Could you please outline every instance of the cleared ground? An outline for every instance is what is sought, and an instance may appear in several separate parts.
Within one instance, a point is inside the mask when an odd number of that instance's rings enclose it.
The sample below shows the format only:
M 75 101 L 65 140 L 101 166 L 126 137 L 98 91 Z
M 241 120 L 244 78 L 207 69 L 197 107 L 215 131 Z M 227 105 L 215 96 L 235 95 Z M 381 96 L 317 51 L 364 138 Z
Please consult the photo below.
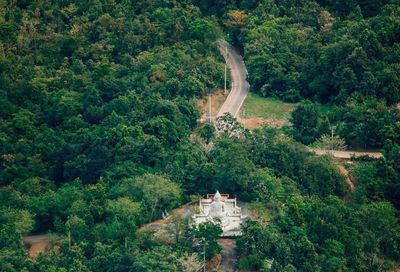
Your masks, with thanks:
M 224 90 L 218 90 L 214 92 L 213 92 L 211 96 L 211 112 L 213 120 L 214 120 L 218 113 L 222 105 L 225 101 L 228 95 L 224 94 Z M 196 103 L 197 107 L 199 108 L 201 112 L 201 116 L 200 123 L 203 123 L 207 121 L 209 112 L 209 96 L 205 96 L 202 98 L 197 100 Z
M 287 103 L 282 101 L 275 98 L 266 98 L 250 92 L 247 96 L 245 101 L 240 112 L 239 121 L 246 127 L 251 129 L 260 127 L 265 125 L 270 126 L 281 127 L 289 124 L 289 120 L 291 112 L 295 109 L 296 105 L 295 103 Z
M 253 93 L 249 93 L 249 95 L 247 96 L 243 106 L 242 115 L 243 113 L 248 117 L 253 117 L 270 118 L 284 121 L 288 121 L 290 117 L 290 113 L 291 113 L 297 105 L 294 103 L 287 103 L 280 100 L 276 98 L 267 97 L 263 97 Z
M 23 237 L 23 241 L 27 248 L 29 255 L 30 258 L 34 260 L 38 257 L 39 253 L 44 252 L 49 248 L 52 239 L 56 238 L 55 237 L 48 234 L 42 234 L 40 235 L 35 235 L 27 236 Z
M 276 98 L 268 97 L 263 97 L 257 94 L 253 93 L 249 93 L 246 98 L 243 105 L 239 115 L 238 120 L 247 128 L 252 129 L 262 127 L 262 126 L 279 127 L 290 125 L 290 117 L 292 112 L 296 107 L 298 103 L 288 103 L 283 101 Z M 332 108 L 328 105 L 323 105 L 316 103 L 316 105 L 321 113 L 322 114 L 327 114 Z
M 314 148 L 309 149 L 315 153 L 315 154 L 320 155 L 331 155 L 336 158 L 344 159 L 348 159 L 357 158 L 365 156 L 376 159 L 382 158 L 383 154 L 380 152 L 363 152 L 347 150 L 342 151 L 332 150 L 326 150 Z
M 220 271 L 235 271 L 236 264 L 237 260 L 236 251 L 236 240 L 234 239 L 218 239 L 218 244 L 221 246 L 222 250 L 221 252 L 222 256 L 222 261 L 219 268 Z

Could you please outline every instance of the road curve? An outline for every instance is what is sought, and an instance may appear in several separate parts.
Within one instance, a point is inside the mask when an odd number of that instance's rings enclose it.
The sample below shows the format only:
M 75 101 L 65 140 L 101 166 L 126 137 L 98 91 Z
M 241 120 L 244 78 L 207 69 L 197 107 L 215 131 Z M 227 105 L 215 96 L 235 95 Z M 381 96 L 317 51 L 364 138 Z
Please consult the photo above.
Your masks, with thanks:
M 247 75 L 247 71 L 242 57 L 238 51 L 232 46 L 224 40 L 219 40 L 218 42 L 219 48 L 221 53 L 227 61 L 228 66 L 230 69 L 232 81 L 232 85 L 231 90 L 226 100 L 218 112 L 217 117 L 222 115 L 227 112 L 231 114 L 234 117 L 236 117 L 249 91 L 249 84 L 246 79 Z M 226 57 L 226 49 L 229 55 Z

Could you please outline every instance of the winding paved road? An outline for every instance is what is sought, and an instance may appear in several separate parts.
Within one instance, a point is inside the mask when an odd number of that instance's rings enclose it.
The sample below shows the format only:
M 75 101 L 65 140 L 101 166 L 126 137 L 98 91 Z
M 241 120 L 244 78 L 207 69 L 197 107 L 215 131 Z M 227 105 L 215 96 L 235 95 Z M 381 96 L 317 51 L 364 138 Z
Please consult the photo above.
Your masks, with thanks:
M 227 63 L 230 69 L 232 81 L 232 87 L 230 92 L 226 100 L 218 112 L 217 117 L 222 115 L 227 112 L 231 114 L 234 117 L 236 117 L 249 91 L 249 84 L 246 79 L 247 75 L 247 71 L 242 57 L 238 51 L 232 46 L 224 40 L 219 40 L 218 43 L 221 53 L 227 61 Z M 226 51 L 228 52 L 228 56 L 226 56 Z
M 246 79 L 248 73 L 241 55 L 236 49 L 224 40 L 219 40 L 218 43 L 221 54 L 224 56 L 230 69 L 232 81 L 232 87 L 230 93 L 218 112 L 217 117 L 222 115 L 227 112 L 236 118 L 243 103 L 249 91 L 249 84 Z M 382 153 L 378 152 L 365 152 L 345 151 L 314 149 L 310 149 L 318 155 L 331 154 L 333 157 L 345 159 L 350 159 L 353 157 L 367 156 L 375 159 L 383 157 Z

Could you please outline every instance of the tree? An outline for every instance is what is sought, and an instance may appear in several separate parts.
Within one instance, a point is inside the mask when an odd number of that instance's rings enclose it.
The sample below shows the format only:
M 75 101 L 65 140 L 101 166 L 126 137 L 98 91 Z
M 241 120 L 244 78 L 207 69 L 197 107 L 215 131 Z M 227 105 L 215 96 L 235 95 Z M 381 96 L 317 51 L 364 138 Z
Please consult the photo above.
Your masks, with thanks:
M 210 155 L 212 160 L 211 168 L 211 177 L 208 177 L 212 180 L 211 187 L 207 189 L 214 191 L 219 190 L 235 194 L 241 194 L 242 197 L 246 195 L 245 191 L 251 183 L 251 178 L 252 174 L 255 170 L 255 166 L 249 157 L 249 155 L 243 145 L 234 141 L 234 140 L 227 138 L 220 138 Z
M 137 200 L 142 200 L 142 204 L 149 213 L 146 220 L 150 222 L 156 217 L 160 216 L 161 212 L 165 210 L 169 210 L 175 207 L 180 203 L 182 195 L 181 188 L 165 176 L 161 175 L 145 174 L 134 179 L 126 179 L 118 190 L 122 194 L 127 195 Z
M 107 207 L 106 211 L 107 211 L 113 220 L 119 220 L 125 222 L 129 222 L 134 223 L 137 218 L 139 214 L 139 212 L 140 204 L 132 201 L 128 198 L 127 197 L 123 197 L 115 200 L 108 200 L 107 203 Z
M 249 220 L 243 224 L 242 229 L 243 235 L 238 239 L 237 243 L 237 247 L 238 253 L 240 257 L 239 262 L 239 267 L 243 269 L 250 269 L 254 270 L 261 269 L 263 265 L 264 258 L 267 256 L 271 256 L 274 244 L 277 238 L 277 233 L 274 233 L 274 229 L 269 229 L 265 228 L 255 221 Z
M 397 140 L 397 132 L 400 128 L 400 116 L 398 112 L 385 106 L 382 102 L 371 98 L 360 102 L 353 100 L 349 100 L 347 104 L 343 107 L 338 109 L 337 114 L 342 116 L 341 120 L 344 124 L 339 130 L 339 135 L 343 137 L 350 146 L 357 147 L 376 147 L 383 146 L 385 140 Z
M 76 245 L 70 246 L 72 247 L 66 247 L 64 244 L 63 246 L 60 253 L 61 257 L 59 262 L 58 263 L 57 267 L 65 268 L 66 271 L 75 271 L 90 272 L 90 271 L 87 258 L 84 254 L 83 250 L 80 246 Z
M 217 240 L 222 232 L 222 230 L 220 226 L 216 224 L 210 223 L 203 223 L 198 225 L 195 229 L 191 230 L 195 239 L 196 243 L 194 246 L 198 254 L 204 254 L 205 250 L 205 256 L 207 260 L 209 260 L 222 250 L 221 248 L 217 241 Z
M 35 222 L 34 217 L 28 210 L 4 209 L 2 211 L 3 217 L 6 222 L 13 223 L 15 227 L 15 231 L 20 234 L 23 235 L 28 234 L 29 232 L 33 230 Z
M 126 271 L 130 271 L 131 267 L 133 267 L 133 256 L 132 251 L 128 250 L 123 247 L 114 247 L 113 245 L 100 243 L 99 241 L 94 244 L 93 257 L 89 260 L 89 264 L 91 271 L 107 271 L 111 272 Z
M 318 127 L 320 120 L 320 115 L 316 105 L 308 101 L 298 105 L 291 115 L 291 119 L 290 120 L 293 126 L 293 133 L 295 138 L 303 143 L 308 144 L 312 142 L 318 135 Z
M 133 235 L 137 225 L 138 225 L 140 212 L 140 203 L 134 202 L 126 197 L 122 197 L 115 200 L 108 200 L 107 202 L 106 211 L 108 215 L 109 222 L 113 225 L 117 225 L 117 229 L 118 233 L 113 234 L 114 237 L 123 238 L 125 247 L 127 247 L 128 237 Z
M 324 242 L 323 249 L 322 262 L 323 266 L 326 271 L 333 271 L 331 272 L 337 271 L 343 269 L 345 269 L 345 259 L 344 255 L 345 253 L 343 244 L 335 240 L 328 239 Z
M 248 19 L 248 15 L 243 11 L 239 10 L 231 10 L 227 13 L 227 17 L 224 21 L 224 24 L 227 29 L 230 33 L 231 35 L 234 40 L 239 36 L 240 32 L 241 29 L 245 27 L 246 24 Z
M 1 271 L 8 271 L 12 272 L 23 271 L 31 271 L 32 265 L 31 261 L 27 257 L 27 255 L 24 249 L 20 233 L 18 233 L 13 225 L 6 222 L 0 217 L 0 267 Z
M 14 128 L 19 135 L 26 135 L 27 137 L 31 137 L 36 131 L 35 125 L 36 121 L 36 118 L 34 114 L 28 110 L 24 109 L 21 109 L 21 110 L 14 114 L 13 115 L 12 123 Z
M 225 20 L 224 24 L 229 28 L 240 28 L 244 26 L 248 17 L 243 11 L 239 10 L 232 10 L 228 12 L 227 17 L 229 17 Z
M 190 38 L 194 39 L 198 39 L 202 41 L 209 40 L 215 40 L 219 33 L 218 28 L 213 21 L 205 19 L 198 19 L 190 24 L 188 28 L 188 34 Z
M 332 195 L 343 196 L 345 192 L 345 184 L 344 177 L 340 173 L 336 166 L 327 157 L 323 158 L 315 156 L 307 158 L 304 162 L 304 173 L 299 175 L 299 182 L 304 189 L 310 193 L 315 194 L 321 196 L 325 196 Z
M 330 150 L 346 150 L 347 148 L 345 140 L 340 137 L 341 136 L 334 135 L 330 135 L 324 134 L 318 139 L 317 140 L 313 145 L 318 148 Z
M 187 230 L 189 226 L 189 220 L 190 219 L 179 216 L 175 216 L 174 214 L 170 223 L 167 228 L 168 232 L 170 232 L 170 234 L 174 236 L 175 244 L 178 244 L 182 242 L 181 240 L 184 238 L 184 234 Z M 192 260 L 192 256 L 187 256 L 189 261 L 191 258 Z
M 180 263 L 183 269 L 183 271 L 188 272 L 196 272 L 200 271 L 203 266 L 203 265 L 200 261 L 200 257 L 197 253 L 193 253 L 193 254 L 180 257 L 179 260 Z
M 69 241 L 69 243 L 75 242 L 76 243 L 84 239 L 87 234 L 89 230 L 89 229 L 85 221 L 77 216 L 70 216 L 67 220 L 65 224 L 66 229 Z
M 17 41 L 17 36 L 18 34 L 16 26 L 14 24 L 5 22 L 2 22 L 0 25 L 0 40 L 6 44 L 10 45 L 9 46 Z
M 183 268 L 179 259 L 178 255 L 168 247 L 164 246 L 160 246 L 153 249 L 142 252 L 136 252 L 134 260 L 134 264 L 131 271 L 134 272 L 144 272 L 161 271 L 159 272 L 166 271 L 164 272 L 171 271 L 183 271 Z
M 396 258 L 400 252 L 400 234 L 399 221 L 396 215 L 396 211 L 392 205 L 386 202 L 376 202 L 363 206 L 360 215 L 360 217 L 363 221 L 365 228 L 370 230 L 374 234 L 370 238 L 375 240 L 376 242 L 375 246 L 378 247 L 381 252 L 387 256 L 390 256 Z
M 217 132 L 224 133 L 229 137 L 239 139 L 243 139 L 247 132 L 247 130 L 229 113 L 224 113 L 224 115 L 217 117 L 216 122 L 215 120 L 215 125 Z
M 214 126 L 207 124 L 201 128 L 200 133 L 201 138 L 207 143 L 205 144 L 209 144 L 211 140 L 214 136 L 215 134 L 215 130 Z

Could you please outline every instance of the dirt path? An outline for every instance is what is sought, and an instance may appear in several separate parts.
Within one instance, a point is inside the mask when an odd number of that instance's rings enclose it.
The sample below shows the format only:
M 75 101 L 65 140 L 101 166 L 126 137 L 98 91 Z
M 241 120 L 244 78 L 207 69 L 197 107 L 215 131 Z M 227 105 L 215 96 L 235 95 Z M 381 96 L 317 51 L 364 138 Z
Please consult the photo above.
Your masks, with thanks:
M 25 245 L 30 245 L 29 250 L 28 248 L 29 257 L 34 260 L 38 257 L 39 253 L 46 251 L 49 248 L 51 240 L 51 236 L 48 234 L 44 234 L 40 235 L 35 235 L 27 236 L 23 237 L 23 241 Z
M 221 246 L 222 250 L 221 252 L 222 258 L 221 264 L 219 270 L 222 271 L 236 271 L 236 264 L 237 260 L 236 253 L 236 240 L 232 239 L 218 239 L 218 244 Z
M 342 164 L 338 163 L 337 165 L 340 172 L 345 178 L 346 185 L 347 189 L 346 193 L 343 198 L 345 202 L 349 201 L 351 195 L 354 191 L 355 189 L 355 185 L 351 178 L 351 174 L 349 172 Z
M 363 152 L 347 150 L 347 151 L 326 150 L 322 149 L 310 148 L 311 151 L 318 155 L 324 155 L 331 154 L 333 157 L 343 159 L 350 159 L 354 157 L 356 158 L 359 157 L 368 156 L 368 157 L 377 159 L 383 157 L 383 154 L 379 152 Z
M 349 172 L 343 165 L 339 164 L 338 163 L 338 168 L 342 175 L 343 174 L 345 177 L 346 184 L 348 188 L 348 190 L 351 194 L 352 193 L 354 192 L 355 186 L 350 177 L 350 173 Z

